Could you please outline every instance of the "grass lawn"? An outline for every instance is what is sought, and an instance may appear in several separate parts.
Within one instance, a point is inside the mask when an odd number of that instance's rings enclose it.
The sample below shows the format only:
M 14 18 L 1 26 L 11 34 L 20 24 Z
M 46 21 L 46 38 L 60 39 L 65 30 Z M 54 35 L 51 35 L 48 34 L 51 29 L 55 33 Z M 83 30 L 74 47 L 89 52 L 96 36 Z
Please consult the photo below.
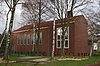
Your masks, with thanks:
M 47 64 L 42 64 L 38 66 L 86 66 L 88 64 L 93 64 L 97 62 L 100 62 L 100 56 L 94 56 L 90 57 L 87 57 L 90 59 L 79 61 L 59 61 L 51 62 Z
M 9 61 L 17 61 L 13 63 L 10 63 L 6 65 L 6 63 L 0 63 L 0 66 L 28 66 L 30 64 L 26 63 L 21 63 L 21 61 L 26 61 L 26 62 L 33 59 L 34 58 L 23 58 L 15 56 L 10 57 L 12 56 L 10 56 L 9 59 Z M 26 56 L 25 55 L 25 57 L 26 57 Z
M 51 61 L 44 64 L 39 64 L 34 66 L 85 66 L 88 64 L 93 64 L 97 62 L 100 62 L 100 56 L 93 56 L 91 57 L 85 57 L 89 59 L 86 60 L 76 61 L 75 60 L 71 61 L 65 60 L 67 61 L 54 61 L 51 59 L 49 60 Z M 3 63 L 0 64 L 0 66 L 31 66 L 29 65 L 32 63 L 24 63 L 19 62 L 15 63 L 12 63 L 7 65 Z M 10 57 L 10 59 L 8 60 L 15 61 L 26 61 L 26 62 L 33 59 L 34 58 L 26 58 L 28 59 L 24 58 L 14 57 Z M 81 57 L 77 57 L 75 58 L 79 58 Z M 54 57 L 57 58 L 59 57 Z M 33 66 L 35 65 L 31 65 L 32 66 Z M 69 58 L 68 56 L 67 58 Z

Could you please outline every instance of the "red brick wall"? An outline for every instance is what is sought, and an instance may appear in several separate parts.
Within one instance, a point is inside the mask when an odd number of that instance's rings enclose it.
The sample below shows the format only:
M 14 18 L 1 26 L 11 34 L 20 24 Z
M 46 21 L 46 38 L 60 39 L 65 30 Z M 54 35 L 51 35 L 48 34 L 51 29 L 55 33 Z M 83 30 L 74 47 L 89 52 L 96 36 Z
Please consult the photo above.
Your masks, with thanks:
M 32 40 L 31 40 L 31 43 L 30 44 L 28 44 L 28 41 L 26 41 L 26 44 L 23 43 L 23 36 L 24 36 L 24 34 L 26 34 L 26 38 L 29 33 L 31 35 L 31 39 L 32 39 L 32 31 L 27 31 L 27 32 L 17 32 L 12 34 L 13 36 L 12 37 L 13 38 L 12 41 L 13 41 L 13 50 L 14 52 L 18 52 L 18 53 L 31 53 L 32 52 L 32 47 L 34 46 L 32 45 Z M 21 44 L 17 44 L 17 37 L 20 36 L 20 39 L 22 37 L 22 41 Z M 25 39 L 27 40 L 28 38 Z
M 75 23 L 71 23 L 69 29 L 69 48 L 65 48 L 64 52 L 65 50 L 65 55 L 76 55 L 80 56 L 83 55 L 81 56 L 85 55 L 83 56 L 89 55 L 91 45 L 88 44 L 88 36 L 87 27 L 87 23 L 86 19 L 82 16 L 78 16 L 70 19 Z M 55 55 L 58 56 L 59 55 L 60 57 L 61 53 L 61 48 L 56 48 L 55 46 Z M 56 27 L 57 28 L 60 26 Z
M 74 23 L 71 23 L 69 26 L 69 48 L 66 48 L 64 49 L 65 55 L 74 55 L 74 36 L 75 38 L 74 29 Z M 57 48 L 56 45 L 58 43 L 54 42 L 56 43 L 55 46 L 55 56 L 60 56 L 61 54 L 61 48 Z M 62 26 L 58 25 L 57 24 L 56 29 L 59 27 L 60 27 Z M 56 40 L 57 40 L 57 39 L 56 38 Z
M 53 42 L 52 37 L 53 33 L 52 35 L 52 30 L 53 26 L 52 28 L 52 22 L 47 23 L 49 24 L 45 24 L 43 25 L 42 23 L 42 27 L 44 27 L 39 31 L 42 32 L 42 43 L 38 45 L 38 48 L 35 43 L 35 45 L 32 45 L 32 40 L 30 45 L 27 44 L 28 42 L 28 36 L 27 36 L 30 32 L 31 36 L 34 32 L 31 30 L 26 31 L 22 32 L 16 32 L 12 33 L 13 37 L 12 35 L 13 41 L 13 51 L 19 53 L 32 53 L 32 49 L 34 46 L 34 52 L 38 52 L 39 54 L 48 55 L 46 56 L 51 56 L 52 50 L 52 40 Z M 26 45 L 22 44 L 20 45 L 17 44 L 17 36 L 24 36 L 25 33 L 27 38 L 26 37 Z M 31 37 L 31 39 L 32 39 L 32 38 Z
M 88 37 L 87 28 L 87 24 L 85 18 L 83 16 L 79 16 L 79 17 L 70 18 L 75 22 L 73 23 L 71 23 L 69 29 L 69 48 L 65 49 L 65 55 L 88 55 L 90 50 L 90 45 L 88 45 Z M 23 32 L 14 32 L 12 37 L 13 39 L 13 49 L 15 52 L 26 53 L 31 53 L 32 51 L 33 46 L 34 48 L 35 53 L 36 52 L 38 52 L 45 55 L 50 56 L 51 56 L 52 52 L 53 36 L 53 22 L 51 21 L 52 22 L 48 21 L 50 22 L 43 24 L 40 25 L 47 27 L 43 29 L 41 29 L 42 35 L 42 42 L 39 46 L 37 50 L 36 44 L 35 46 L 32 45 L 32 42 L 29 46 L 28 44 L 26 45 L 21 44 L 23 45 L 17 45 L 17 36 L 19 35 L 23 36 L 25 32 L 27 35 L 29 32 L 32 36 L 33 32 L 32 30 L 31 30 Z M 58 56 L 62 54 L 60 54 L 61 52 L 61 48 L 56 48 L 56 40 L 55 43 L 55 56 Z M 56 28 L 60 27 L 59 25 L 57 26 L 56 24 Z M 55 37 L 56 39 L 56 36 Z
M 43 55 L 51 56 L 52 50 L 52 41 L 53 43 L 52 36 L 53 34 L 52 33 L 53 29 L 52 31 L 53 26 L 52 28 L 52 22 L 50 22 L 50 24 L 49 22 L 47 26 L 46 24 L 46 26 L 43 30 L 42 28 L 40 32 L 42 32 L 42 43 L 39 45 L 38 50 L 35 44 L 35 52 L 38 52 Z
M 74 37 L 75 35 L 74 40 L 74 44 L 75 46 L 74 51 L 74 55 L 89 55 L 90 47 L 88 44 L 88 38 L 87 25 L 85 18 L 82 16 L 78 18 L 75 20 L 75 24 L 74 31 L 75 29 L 74 35 L 75 33 Z

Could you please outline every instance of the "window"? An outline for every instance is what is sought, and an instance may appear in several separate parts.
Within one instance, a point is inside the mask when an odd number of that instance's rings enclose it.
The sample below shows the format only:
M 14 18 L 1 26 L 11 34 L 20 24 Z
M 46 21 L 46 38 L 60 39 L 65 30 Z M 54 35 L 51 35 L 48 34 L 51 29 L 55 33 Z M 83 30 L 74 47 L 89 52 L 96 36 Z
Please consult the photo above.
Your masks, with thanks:
M 28 44 L 30 44 L 30 34 L 28 34 Z
M 22 43 L 26 44 L 26 34 L 24 34 L 24 41 L 23 39 L 24 42 Z
M 57 48 L 61 48 L 61 39 L 62 33 L 60 32 L 62 32 L 61 28 L 57 28 Z
M 68 39 L 68 32 L 66 32 L 65 35 L 64 47 L 64 48 L 68 48 L 69 47 L 68 44 L 69 44 Z M 68 30 L 69 32 L 69 29 Z
M 42 42 L 42 32 L 39 33 L 40 35 L 40 37 L 38 37 L 38 33 L 37 32 L 36 34 L 35 37 L 36 35 L 35 40 L 36 44 L 39 42 L 40 45 Z
M 61 48 L 62 38 L 62 28 L 60 27 L 61 28 L 57 28 L 57 48 Z M 69 46 L 69 39 L 68 41 L 69 37 L 68 35 L 69 27 L 67 32 L 66 30 L 66 32 L 64 38 L 65 38 L 64 43 L 64 48 L 68 48 Z
M 35 36 L 35 44 L 39 43 L 38 42 L 38 33 L 36 31 Z
M 23 36 L 21 36 L 21 44 L 23 44 Z
M 42 42 L 42 32 L 40 32 L 40 45 Z
M 17 35 L 17 44 L 20 44 L 21 42 L 19 35 L 18 37 Z
M 33 33 L 32 38 L 32 44 L 35 44 L 35 33 Z

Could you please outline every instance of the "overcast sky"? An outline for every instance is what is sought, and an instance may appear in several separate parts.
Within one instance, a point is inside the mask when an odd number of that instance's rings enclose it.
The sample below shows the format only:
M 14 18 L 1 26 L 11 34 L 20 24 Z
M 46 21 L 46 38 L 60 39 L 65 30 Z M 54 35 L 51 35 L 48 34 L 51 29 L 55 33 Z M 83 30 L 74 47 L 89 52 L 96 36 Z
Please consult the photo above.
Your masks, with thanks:
M 19 28 L 20 26 L 19 22 L 21 22 L 22 21 L 21 16 L 22 8 L 21 10 L 21 5 L 17 5 L 16 11 L 15 14 L 15 19 L 13 28 L 14 30 Z M 100 8 L 98 4 L 98 1 L 100 0 L 94 0 L 92 4 L 88 5 L 93 7 L 89 7 L 95 12 L 100 11 L 99 8 Z M 5 25 L 5 15 L 4 17 L 2 16 L 3 17 L 2 19 L 0 15 L 0 33 L 2 33 L 4 29 Z M 4 7 L 2 8 L 0 6 L 0 10 L 1 9 L 3 10 L 4 8 L 6 13 L 7 7 Z M 95 8 L 94 9 L 94 7 L 95 7 Z M 6 9 L 5 10 L 5 8 L 6 8 Z M 3 15 L 4 15 L 4 14 L 3 13 Z
M 6 15 L 4 14 L 6 14 L 8 10 L 7 6 L 3 6 L 6 4 L 4 3 L 3 3 L 1 8 L 0 6 L 0 11 L 4 10 L 2 11 L 5 11 L 1 14 L 3 15 L 0 15 L 0 33 L 2 33 L 5 27 L 6 22 L 5 24 L 6 20 Z M 14 24 L 13 28 L 14 30 L 20 27 L 20 24 L 17 23 L 21 22 L 21 11 L 22 13 L 21 5 L 19 3 L 16 7 L 15 15 Z

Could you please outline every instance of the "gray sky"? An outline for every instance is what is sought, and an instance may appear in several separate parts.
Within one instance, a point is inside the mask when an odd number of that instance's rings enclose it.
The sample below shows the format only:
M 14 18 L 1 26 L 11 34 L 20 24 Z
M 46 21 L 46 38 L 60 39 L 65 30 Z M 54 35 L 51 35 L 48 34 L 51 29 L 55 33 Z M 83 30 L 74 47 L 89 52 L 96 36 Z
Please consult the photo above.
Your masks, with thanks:
M 3 6 L 6 4 L 4 2 L 2 6 L 4 7 L 0 7 L 0 9 L 4 11 L 2 15 L 0 15 L 0 33 L 2 33 L 5 27 L 6 19 L 6 14 L 8 9 L 7 6 Z M 22 11 L 20 3 L 19 5 L 17 5 L 15 13 L 15 16 L 13 29 L 14 30 L 20 27 L 21 26 L 17 23 L 20 22 L 21 22 L 21 16 L 20 16 Z
M 13 26 L 13 29 L 15 30 L 15 29 L 18 29 L 21 25 L 17 23 L 20 23 L 23 20 L 21 19 L 21 12 L 22 12 L 21 5 L 17 5 L 16 12 L 15 12 L 15 21 L 14 21 L 14 26 Z M 93 7 L 90 7 L 94 12 L 100 11 L 100 9 L 99 9 L 99 5 L 97 5 L 99 0 L 95 0 L 93 1 L 95 3 L 88 5 Z M 4 17 L 2 15 L 3 19 L 1 18 L 1 16 L 0 16 L 0 19 L 1 21 L 0 21 L 0 33 L 2 33 L 4 29 L 5 26 L 5 16 Z M 7 9 L 7 7 L 4 6 L 3 8 L 0 7 L 0 9 L 5 9 L 5 13 Z M 5 8 L 6 8 L 6 9 Z
M 18 24 L 22 21 L 21 16 L 22 8 L 21 10 L 21 5 L 17 5 L 15 15 L 14 25 L 13 28 L 14 30 L 20 27 L 22 25 Z

